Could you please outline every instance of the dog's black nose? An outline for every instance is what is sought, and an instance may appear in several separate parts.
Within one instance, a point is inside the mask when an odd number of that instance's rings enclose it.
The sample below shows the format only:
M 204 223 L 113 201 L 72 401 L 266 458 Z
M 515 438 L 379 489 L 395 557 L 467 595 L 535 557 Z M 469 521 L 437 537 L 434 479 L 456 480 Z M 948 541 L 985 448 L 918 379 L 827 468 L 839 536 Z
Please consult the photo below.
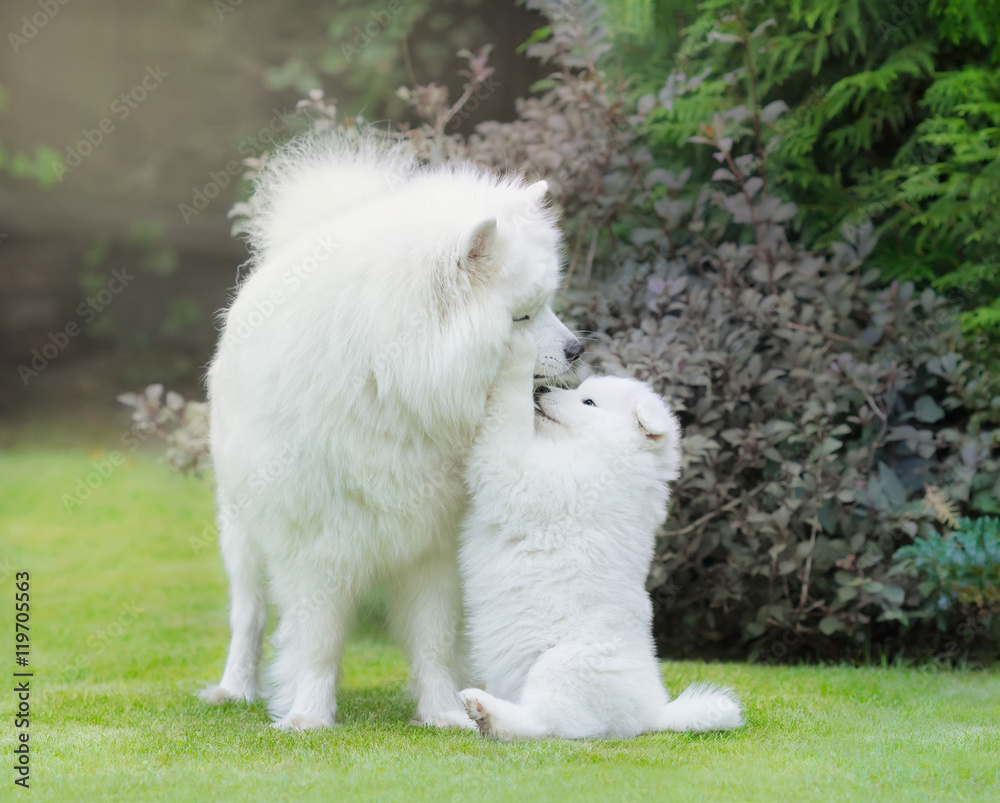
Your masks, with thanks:
M 536 395 L 542 394 L 550 392 L 550 388 L 544 385 L 537 387 L 534 391 Z
M 572 362 L 578 359 L 584 351 L 584 347 L 579 340 L 574 340 L 565 346 L 564 347 L 564 353 L 567 361 Z

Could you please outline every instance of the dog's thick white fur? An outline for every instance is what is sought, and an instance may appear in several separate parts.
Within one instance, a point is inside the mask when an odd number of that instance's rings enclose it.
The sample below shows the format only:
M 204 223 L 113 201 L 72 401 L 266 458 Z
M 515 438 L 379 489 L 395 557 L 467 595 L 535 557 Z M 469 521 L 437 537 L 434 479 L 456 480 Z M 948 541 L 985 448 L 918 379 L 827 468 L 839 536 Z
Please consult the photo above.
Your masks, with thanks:
M 470 166 L 422 169 L 403 147 L 387 147 L 371 135 L 353 139 L 333 134 L 296 141 L 270 161 L 256 187 L 252 270 L 225 315 L 225 326 L 208 376 L 212 452 L 217 485 L 221 547 L 230 584 L 232 638 L 221 682 L 201 693 L 206 701 L 253 700 L 258 693 L 257 666 L 269 600 L 280 614 L 268 696 L 276 727 L 302 729 L 334 725 L 339 657 L 356 595 L 375 580 L 387 584 L 394 623 L 409 651 L 419 722 L 447 724 L 439 715 L 456 705 L 460 600 L 456 560 L 458 528 L 467 503 L 462 470 L 512 332 L 526 331 L 539 347 L 533 374 L 552 377 L 568 370 L 583 348 L 548 306 L 559 281 L 559 238 L 553 214 L 544 206 L 545 184 L 498 179 Z
M 500 739 L 624 737 L 660 730 L 699 731 L 728 729 L 742 725 L 741 706 L 731 691 L 695 684 L 672 702 L 665 691 L 651 636 L 652 610 L 645 583 L 653 553 L 656 527 L 665 519 L 669 481 L 679 476 L 679 424 L 661 398 L 639 381 L 610 377 L 588 377 L 576 390 L 541 389 L 532 396 L 533 345 L 530 338 L 516 336 L 489 400 L 467 472 L 473 506 L 461 535 L 460 559 L 473 669 L 486 688 L 461 691 L 461 702 L 484 735 Z

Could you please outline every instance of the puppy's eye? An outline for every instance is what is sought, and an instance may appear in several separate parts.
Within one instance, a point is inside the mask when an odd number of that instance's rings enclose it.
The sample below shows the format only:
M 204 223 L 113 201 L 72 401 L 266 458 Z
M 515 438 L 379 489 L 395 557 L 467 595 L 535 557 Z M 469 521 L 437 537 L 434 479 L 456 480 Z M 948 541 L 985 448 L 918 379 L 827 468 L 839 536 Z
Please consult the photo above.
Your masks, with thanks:
M 523 315 L 525 316 L 518 317 L 513 319 L 513 322 L 521 322 L 530 320 L 530 316 L 528 315 Z
M 591 399 L 585 399 L 584 401 L 583 399 L 583 404 L 589 406 L 596 407 L 596 406 L 595 402 Z

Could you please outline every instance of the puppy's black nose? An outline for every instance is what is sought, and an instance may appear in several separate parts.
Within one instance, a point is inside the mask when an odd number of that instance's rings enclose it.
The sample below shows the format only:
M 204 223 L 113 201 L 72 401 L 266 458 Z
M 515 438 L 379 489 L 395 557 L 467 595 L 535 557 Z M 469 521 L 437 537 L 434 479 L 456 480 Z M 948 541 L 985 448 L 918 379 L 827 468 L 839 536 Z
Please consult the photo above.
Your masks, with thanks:
M 574 340 L 564 346 L 564 353 L 567 361 L 572 362 L 578 359 L 584 351 L 584 347 L 579 340 Z
M 535 395 L 538 395 L 550 392 L 550 388 L 543 385 L 535 389 Z

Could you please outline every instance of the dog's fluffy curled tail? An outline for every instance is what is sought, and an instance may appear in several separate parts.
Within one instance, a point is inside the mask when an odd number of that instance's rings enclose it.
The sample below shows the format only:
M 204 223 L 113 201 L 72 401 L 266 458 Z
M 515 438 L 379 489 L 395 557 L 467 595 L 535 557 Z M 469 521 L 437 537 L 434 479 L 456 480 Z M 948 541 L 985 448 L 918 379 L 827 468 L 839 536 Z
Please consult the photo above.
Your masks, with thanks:
M 744 724 L 740 702 L 731 690 L 721 688 L 712 684 L 701 683 L 690 686 L 678 697 L 665 706 L 659 720 L 658 730 L 701 732 L 734 729 Z
M 263 169 L 256 179 L 252 201 L 253 217 L 246 231 L 250 247 L 259 260 L 270 251 L 367 200 L 388 192 L 411 177 L 417 166 L 417 160 L 407 144 L 393 142 L 371 130 L 356 132 L 323 132 L 299 136 L 280 148 L 267 160 Z

